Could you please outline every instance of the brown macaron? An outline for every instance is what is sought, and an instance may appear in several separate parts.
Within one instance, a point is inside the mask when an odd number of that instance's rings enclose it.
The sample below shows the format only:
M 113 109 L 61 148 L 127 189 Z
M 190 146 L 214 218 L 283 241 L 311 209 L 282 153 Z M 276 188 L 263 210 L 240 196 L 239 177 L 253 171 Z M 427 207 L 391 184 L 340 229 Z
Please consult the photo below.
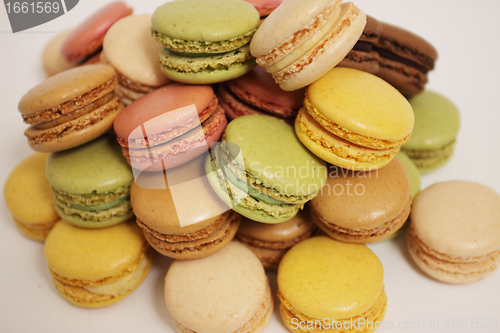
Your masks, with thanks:
M 289 249 L 300 242 L 310 237 L 316 226 L 312 220 L 308 208 L 298 213 L 295 217 L 285 222 L 276 224 L 269 224 L 253 221 L 247 218 L 243 217 L 239 228 L 236 237 L 239 240 L 253 252 L 259 259 L 265 268 L 270 269 L 277 269 L 280 261 Z
M 412 200 L 409 176 L 404 166 L 397 156 L 386 167 L 377 170 L 366 172 L 355 172 L 335 167 L 329 168 L 329 178 L 317 197 L 310 201 L 310 205 L 313 219 L 322 230 L 335 240 L 351 243 L 367 243 L 381 240 L 397 232 L 404 224 L 410 213 Z
M 203 167 L 206 156 L 202 155 L 190 162 L 177 168 L 169 170 L 166 174 L 162 172 L 143 172 L 132 182 L 130 195 L 132 207 L 137 219 L 137 223 L 143 230 L 146 239 L 153 248 L 163 255 L 176 259 L 199 259 L 215 253 L 227 245 L 234 238 L 240 223 L 240 215 L 228 208 L 215 194 L 204 176 L 204 171 Z
M 31 125 L 25 132 L 30 146 L 33 150 L 43 152 L 55 152 L 75 147 L 90 141 L 101 135 L 111 128 L 115 118 L 123 108 L 119 98 L 113 91 L 117 84 L 117 76 L 115 71 L 111 66 L 103 64 L 95 64 L 75 68 L 62 72 L 47 79 L 29 90 L 20 100 L 18 107 L 25 122 Z

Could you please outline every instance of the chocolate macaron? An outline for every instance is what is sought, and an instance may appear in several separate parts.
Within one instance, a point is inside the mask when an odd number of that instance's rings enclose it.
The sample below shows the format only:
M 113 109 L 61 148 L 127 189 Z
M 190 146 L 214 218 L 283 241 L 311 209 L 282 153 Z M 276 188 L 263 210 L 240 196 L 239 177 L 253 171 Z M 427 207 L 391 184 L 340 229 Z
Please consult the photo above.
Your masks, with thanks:
M 124 155 L 134 169 L 152 171 L 166 170 L 185 163 L 207 151 L 209 143 L 217 141 L 221 136 L 226 126 L 227 122 L 223 109 L 219 106 L 217 98 L 211 86 L 207 85 L 189 85 L 177 83 L 166 86 L 146 95 L 127 106 L 114 123 L 114 128 Z
M 103 64 L 94 64 L 75 68 L 62 72 L 47 79 L 29 90 L 20 100 L 18 107 L 25 122 L 31 125 L 25 132 L 30 147 L 34 150 L 42 152 L 55 152 L 75 147 L 97 138 L 111 128 L 115 118 L 123 108 L 119 98 L 114 92 L 117 85 L 117 76 L 115 71 L 111 66 Z
M 332 166 L 329 171 L 329 177 L 326 184 L 317 196 L 310 203 L 313 219 L 322 230 L 335 240 L 351 243 L 368 243 L 383 239 L 397 232 L 403 225 L 409 216 L 412 202 L 410 180 L 404 166 L 396 156 L 388 165 L 380 169 L 367 172 L 354 172 Z

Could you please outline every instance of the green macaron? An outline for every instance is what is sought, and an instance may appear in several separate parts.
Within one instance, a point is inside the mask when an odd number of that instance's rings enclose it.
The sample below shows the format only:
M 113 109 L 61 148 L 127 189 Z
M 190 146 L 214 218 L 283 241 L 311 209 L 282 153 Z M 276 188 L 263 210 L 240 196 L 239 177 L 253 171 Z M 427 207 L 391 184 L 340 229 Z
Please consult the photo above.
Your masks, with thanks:
M 396 155 L 400 160 L 404 166 L 407 172 L 410 179 L 412 200 L 414 200 L 417 195 L 421 189 L 421 175 L 418 169 L 411 159 L 403 152 L 399 151 Z
M 403 152 L 412 160 L 422 175 L 423 174 L 432 171 L 444 165 L 451 157 L 453 153 L 458 132 L 460 125 L 460 114 L 456 105 L 444 96 L 436 92 L 430 91 L 424 91 L 424 92 L 409 99 L 415 115 L 415 122 L 412 135 L 409 141 L 405 143 L 402 147 Z
M 210 158 L 207 159 L 206 168 L 209 180 L 216 193 L 231 207 L 240 214 L 252 220 L 267 223 L 278 223 L 286 221 L 295 216 L 305 203 L 315 197 L 326 182 L 327 176 L 327 170 L 325 162 L 319 159 L 303 146 L 296 136 L 293 127 L 282 120 L 262 115 L 246 115 L 238 118 L 229 123 L 224 134 L 221 145 L 212 146 Z
M 122 155 L 120 147 L 113 137 L 105 135 L 84 145 L 68 150 L 51 154 L 47 160 L 46 175 L 53 191 L 56 210 L 63 220 L 84 228 L 104 228 L 125 221 L 133 216 L 129 194 L 133 175 L 131 169 L 126 160 Z
M 251 56 L 248 45 L 259 24 L 260 17 L 257 10 L 250 4 L 240 0 L 180 0 L 164 3 L 156 9 L 152 17 L 152 37 L 165 47 L 159 56 L 162 72 L 168 77 L 179 82 L 197 84 L 206 84 L 220 82 L 238 77 L 250 71 L 255 65 L 255 59 Z

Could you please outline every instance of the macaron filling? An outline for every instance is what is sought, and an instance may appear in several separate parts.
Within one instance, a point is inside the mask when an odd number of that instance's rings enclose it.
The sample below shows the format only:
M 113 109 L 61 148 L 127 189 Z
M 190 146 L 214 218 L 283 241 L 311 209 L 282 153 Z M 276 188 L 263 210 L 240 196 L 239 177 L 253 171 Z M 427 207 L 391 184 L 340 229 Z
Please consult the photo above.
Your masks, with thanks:
M 450 159 L 453 154 L 456 142 L 454 139 L 453 141 L 438 149 L 430 150 L 413 150 L 401 148 L 407 156 L 408 156 L 421 172 L 425 172 L 430 171 L 440 166 L 445 163 Z
M 258 248 L 262 248 L 274 250 L 281 250 L 290 248 L 304 240 L 310 237 L 315 226 L 313 225 L 308 231 L 300 236 L 294 238 L 286 241 L 278 242 L 273 242 L 265 241 L 243 235 L 239 232 L 236 237 L 241 241 L 250 245 Z
M 179 52 L 190 53 L 222 53 L 231 51 L 239 48 L 250 42 L 257 28 L 254 29 L 242 35 L 223 41 L 199 41 L 185 40 L 173 38 L 159 32 L 152 26 L 151 33 L 152 31 L 152 36 L 157 42 L 171 50 Z
M 85 207 L 85 209 L 75 208 L 75 205 L 69 205 L 59 200 L 55 199 L 55 203 L 56 209 L 60 215 L 67 217 L 69 216 L 73 219 L 89 222 L 98 222 L 110 220 L 111 218 L 124 216 L 128 218 L 132 216 L 132 208 L 129 199 L 123 201 L 117 200 L 116 202 L 108 203 L 113 206 L 111 207 L 103 209 L 96 208 L 100 206 Z

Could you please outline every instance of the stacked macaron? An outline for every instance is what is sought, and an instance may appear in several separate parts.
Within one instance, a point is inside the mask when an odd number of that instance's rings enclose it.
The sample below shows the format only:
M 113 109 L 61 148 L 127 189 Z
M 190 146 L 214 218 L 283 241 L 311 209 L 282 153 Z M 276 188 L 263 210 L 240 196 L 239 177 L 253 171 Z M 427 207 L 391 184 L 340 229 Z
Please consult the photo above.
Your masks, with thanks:
M 215 1 L 197 0 L 186 0 L 169 2 L 158 7 L 153 14 L 152 21 L 152 37 L 164 47 L 159 56 L 162 71 L 168 78 L 180 82 L 198 84 L 209 84 L 229 80 L 245 74 L 255 66 L 254 58 L 250 55 L 249 43 L 259 24 L 259 14 L 253 6 L 240 0 L 219 0 Z

